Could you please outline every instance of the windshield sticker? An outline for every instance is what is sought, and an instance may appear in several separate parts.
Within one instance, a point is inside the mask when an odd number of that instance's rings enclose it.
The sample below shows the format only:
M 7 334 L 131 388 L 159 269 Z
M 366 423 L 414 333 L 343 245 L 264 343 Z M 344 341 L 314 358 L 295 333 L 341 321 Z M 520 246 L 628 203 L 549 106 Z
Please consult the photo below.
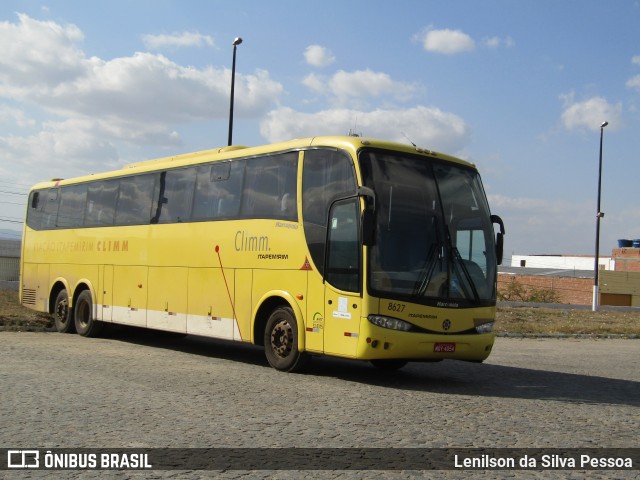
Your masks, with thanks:
M 351 319 L 352 317 L 351 313 L 348 312 L 348 298 L 344 297 L 338 297 L 338 310 L 332 312 L 333 318 Z
M 339 297 L 338 300 L 338 311 L 344 313 L 348 312 L 348 299 L 345 297 Z

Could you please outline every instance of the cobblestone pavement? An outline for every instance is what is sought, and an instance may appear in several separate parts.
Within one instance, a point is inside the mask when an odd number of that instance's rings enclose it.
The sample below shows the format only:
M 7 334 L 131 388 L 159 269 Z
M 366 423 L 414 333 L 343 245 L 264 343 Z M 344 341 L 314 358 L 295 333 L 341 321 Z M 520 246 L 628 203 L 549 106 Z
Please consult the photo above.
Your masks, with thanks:
M 542 339 L 498 338 L 492 354 L 484 364 L 449 361 L 432 364 L 411 364 L 396 373 L 383 373 L 365 363 L 316 357 L 305 374 L 287 374 L 271 370 L 258 347 L 192 337 L 178 338 L 149 332 L 124 330 L 99 339 L 53 333 L 0 333 L 0 401 L 2 406 L 0 446 L 7 448 L 276 447 L 420 447 L 547 448 L 640 447 L 640 340 Z M 229 471 L 223 472 L 200 471 L 106 472 L 56 472 L 59 478 L 86 478 L 90 475 L 114 478 L 357 478 L 470 478 L 481 472 L 445 471 L 307 471 Z M 568 471 L 491 471 L 490 478 L 582 478 L 586 472 Z M 639 478 L 639 470 L 631 472 L 588 471 L 589 478 Z M 4 472 L 14 478 L 46 478 L 54 472 Z

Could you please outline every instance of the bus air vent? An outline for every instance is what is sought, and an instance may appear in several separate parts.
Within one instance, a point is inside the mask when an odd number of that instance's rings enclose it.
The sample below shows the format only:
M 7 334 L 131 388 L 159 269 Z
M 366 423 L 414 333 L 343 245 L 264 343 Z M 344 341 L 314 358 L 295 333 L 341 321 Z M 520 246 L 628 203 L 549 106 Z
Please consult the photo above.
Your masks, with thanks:
M 22 294 L 22 303 L 26 305 L 35 305 L 36 303 L 36 290 L 34 289 L 28 289 L 24 288 Z

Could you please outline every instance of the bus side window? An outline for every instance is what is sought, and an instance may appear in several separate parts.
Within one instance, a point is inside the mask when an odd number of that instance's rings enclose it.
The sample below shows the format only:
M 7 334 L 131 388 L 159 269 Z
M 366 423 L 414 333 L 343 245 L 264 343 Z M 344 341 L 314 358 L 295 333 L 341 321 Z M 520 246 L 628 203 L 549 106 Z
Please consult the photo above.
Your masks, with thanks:
M 39 230 L 41 228 L 42 210 L 42 205 L 44 202 L 40 199 L 46 191 L 33 191 L 30 195 L 29 207 L 27 211 L 26 222 L 27 226 L 35 230 Z
M 358 210 L 359 203 L 357 199 L 349 199 L 334 204 L 331 210 L 329 230 L 329 239 L 326 278 L 328 282 L 337 288 L 342 290 L 355 292 L 359 291 L 359 275 L 360 271 Z
M 74 228 L 82 226 L 84 214 L 87 192 L 87 184 L 80 184 L 63 187 L 61 188 L 60 195 L 60 200 L 58 214 L 56 224 L 57 228 Z
M 197 167 L 197 175 L 193 207 L 192 220 L 198 220 L 229 219 L 238 218 L 240 208 L 242 187 L 246 160 L 235 160 L 230 162 L 221 162 Z
M 191 210 L 195 187 L 196 178 L 197 176 L 196 167 L 182 169 L 170 170 L 165 173 L 161 174 L 161 180 L 156 188 L 159 192 L 154 195 L 154 199 L 159 200 L 157 219 L 154 219 L 159 223 L 177 223 L 187 221 L 191 218 Z M 161 194 L 162 199 L 159 199 Z
M 343 153 L 335 150 L 325 149 L 304 151 L 304 168 L 302 184 L 302 195 L 304 230 L 308 248 L 313 261 L 319 273 L 324 275 L 324 261 L 329 209 L 334 200 L 354 194 L 356 189 L 356 183 L 354 169 L 351 159 Z
M 87 193 L 87 206 L 85 212 L 84 227 L 101 226 L 113 226 L 119 187 L 119 180 L 116 179 L 89 183 Z
M 147 174 L 135 176 L 120 178 L 120 187 L 116 213 L 116 225 L 124 225 L 149 224 L 152 216 L 151 212 L 154 205 L 153 197 L 155 182 L 157 174 Z
M 298 152 L 290 152 L 283 154 L 252 158 L 247 161 L 247 168 L 244 188 L 241 214 L 243 218 L 268 218 L 297 221 L 296 183 L 298 159 Z
M 51 229 L 56 228 L 56 219 L 58 215 L 59 195 L 59 188 L 54 188 L 42 191 L 42 198 L 39 202 L 38 208 L 40 220 L 39 225 L 39 229 Z

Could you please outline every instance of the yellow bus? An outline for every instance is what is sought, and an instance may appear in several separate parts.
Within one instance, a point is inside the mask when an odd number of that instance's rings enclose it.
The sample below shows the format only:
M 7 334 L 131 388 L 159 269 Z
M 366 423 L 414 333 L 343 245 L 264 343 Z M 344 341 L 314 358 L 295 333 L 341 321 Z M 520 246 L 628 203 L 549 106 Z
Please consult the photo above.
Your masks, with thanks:
M 20 299 L 24 306 L 53 315 L 58 332 L 75 332 L 88 337 L 98 335 L 105 322 L 264 345 L 268 364 L 281 371 L 298 371 L 313 354 L 368 360 L 380 368 L 400 368 L 408 362 L 456 359 L 481 362 L 489 355 L 494 341 L 497 265 L 501 260 L 504 228 L 499 217 L 491 215 L 477 169 L 463 160 L 414 146 L 347 136 L 308 138 L 259 147 L 232 146 L 133 164 L 119 170 L 66 180 L 57 179 L 35 185 L 29 195 L 22 246 Z

